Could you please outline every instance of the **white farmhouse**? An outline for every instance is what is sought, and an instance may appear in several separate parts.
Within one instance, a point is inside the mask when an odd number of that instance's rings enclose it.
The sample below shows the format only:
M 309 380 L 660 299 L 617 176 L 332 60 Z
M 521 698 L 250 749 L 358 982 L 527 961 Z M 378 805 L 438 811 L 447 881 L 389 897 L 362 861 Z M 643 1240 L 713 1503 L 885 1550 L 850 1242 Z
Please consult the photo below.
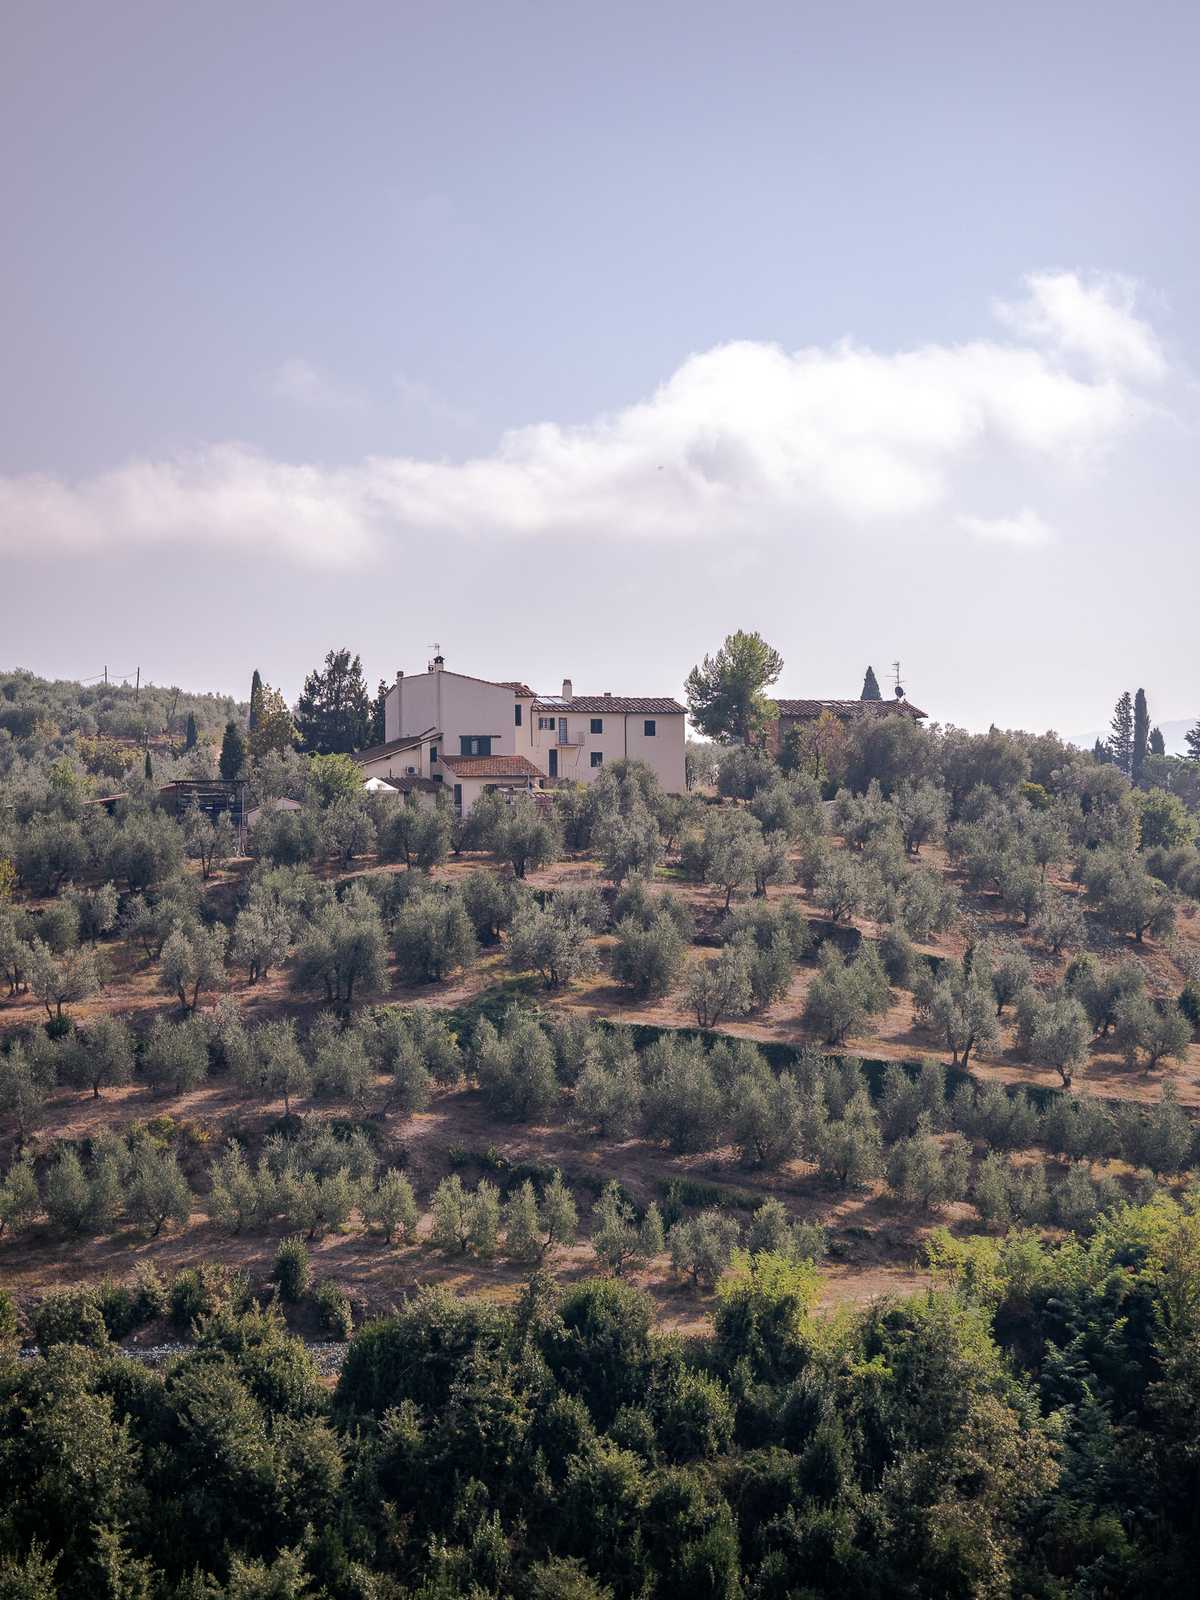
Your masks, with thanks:
M 385 702 L 385 743 L 355 756 L 366 778 L 379 777 L 427 793 L 438 782 L 451 792 L 456 809 L 467 813 L 480 794 L 491 789 L 536 792 L 561 781 L 590 783 L 610 762 L 627 757 L 647 763 L 668 792 L 684 792 L 685 708 L 670 697 L 575 696 L 570 679 L 563 682 L 561 695 L 540 695 L 522 682 L 486 680 L 448 670 L 439 654 L 424 674 L 398 674 Z

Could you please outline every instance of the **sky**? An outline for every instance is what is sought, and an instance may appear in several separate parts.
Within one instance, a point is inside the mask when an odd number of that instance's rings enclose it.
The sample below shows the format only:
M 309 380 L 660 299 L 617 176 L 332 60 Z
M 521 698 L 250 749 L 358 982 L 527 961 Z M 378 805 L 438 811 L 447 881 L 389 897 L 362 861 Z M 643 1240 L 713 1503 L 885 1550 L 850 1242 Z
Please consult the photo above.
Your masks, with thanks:
M 307 670 L 342 644 L 361 654 L 370 681 L 424 668 L 436 641 L 453 669 L 553 690 L 680 695 L 687 670 L 734 628 L 758 629 L 783 655 L 782 695 L 855 696 L 868 661 L 940 722 L 1076 731 L 1103 727 L 1120 691 L 1144 685 L 1156 722 L 1200 717 L 1196 598 L 1200 583 L 1200 328 L 1197 57 L 1200 9 L 1186 4 L 729 3 L 309 3 L 8 0 L 0 81 L 0 664 L 68 678 L 141 668 L 143 679 L 245 694 L 254 667 L 293 699 Z

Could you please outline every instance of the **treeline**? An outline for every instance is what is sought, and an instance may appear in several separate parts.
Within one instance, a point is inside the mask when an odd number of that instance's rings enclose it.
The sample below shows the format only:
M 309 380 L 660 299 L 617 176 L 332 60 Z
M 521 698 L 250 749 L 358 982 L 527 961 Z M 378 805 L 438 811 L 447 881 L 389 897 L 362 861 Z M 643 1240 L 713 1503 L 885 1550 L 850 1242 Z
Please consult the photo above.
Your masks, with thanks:
M 828 1319 L 812 1314 L 819 1281 L 811 1265 L 771 1253 L 737 1253 L 722 1276 L 712 1337 L 686 1340 L 654 1333 L 649 1298 L 612 1277 L 557 1290 L 538 1274 L 511 1308 L 427 1291 L 356 1334 L 332 1396 L 320 1385 L 312 1358 L 238 1275 L 195 1268 L 168 1287 L 149 1274 L 99 1300 L 59 1295 L 37 1319 L 43 1359 L 0 1365 L 0 1456 L 9 1490 L 0 1531 L 0 1587 L 11 1596 L 81 1600 L 121 1595 L 218 1600 L 398 1600 L 407 1597 L 711 1600 L 944 1595 L 1191 1596 L 1200 1547 L 1193 1507 L 1200 1262 L 1191 1211 L 1163 1198 L 1104 1219 L 1086 1246 L 1042 1244 L 1028 1234 L 960 1243 L 943 1234 L 932 1247 L 938 1290 Z M 193 1347 L 159 1371 L 116 1352 L 111 1334 L 151 1315 L 183 1319 L 193 1311 Z M 280 1298 L 306 1293 L 306 1261 L 294 1251 L 276 1263 Z
M 142 770 L 142 756 L 131 747 L 166 738 L 180 749 L 201 740 L 213 741 L 231 718 L 240 718 L 246 710 L 228 696 L 188 692 L 175 687 L 41 679 L 25 671 L 0 671 L 0 782 L 36 786 L 56 760 L 65 760 L 80 774 L 111 781 Z

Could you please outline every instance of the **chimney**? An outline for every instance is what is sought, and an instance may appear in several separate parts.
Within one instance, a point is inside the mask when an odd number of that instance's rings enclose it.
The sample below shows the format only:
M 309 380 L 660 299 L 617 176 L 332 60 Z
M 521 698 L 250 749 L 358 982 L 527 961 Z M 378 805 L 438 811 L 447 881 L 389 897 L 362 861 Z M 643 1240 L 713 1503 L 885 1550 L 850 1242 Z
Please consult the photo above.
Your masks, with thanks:
M 404 677 L 403 669 L 397 669 L 395 676 L 396 685 L 399 685 Z
M 439 653 L 434 657 L 430 666 L 430 671 L 439 672 L 444 668 L 444 656 Z
M 573 699 L 573 687 L 572 680 L 568 678 L 564 678 L 562 685 L 562 700 L 569 702 Z

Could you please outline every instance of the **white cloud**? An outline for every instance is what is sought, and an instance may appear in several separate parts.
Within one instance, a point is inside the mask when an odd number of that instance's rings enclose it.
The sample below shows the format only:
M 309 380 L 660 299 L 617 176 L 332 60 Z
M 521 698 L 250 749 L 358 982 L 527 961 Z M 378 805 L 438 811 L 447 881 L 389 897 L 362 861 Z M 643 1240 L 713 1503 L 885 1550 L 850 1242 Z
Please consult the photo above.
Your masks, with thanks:
M 1013 306 L 1000 302 L 995 307 L 998 317 L 1021 336 L 1057 347 L 1064 355 L 1084 358 L 1097 371 L 1144 381 L 1157 381 L 1166 374 L 1166 360 L 1157 335 L 1147 322 L 1135 315 L 1137 287 L 1131 279 L 1117 275 L 1098 276 L 1086 283 L 1076 272 L 1034 273 L 1026 278 L 1027 298 Z
M 1033 548 L 1045 545 L 1055 537 L 1053 531 L 1041 517 L 1029 507 L 1024 507 L 1017 514 L 1005 517 L 989 518 L 967 514 L 960 515 L 958 522 L 964 530 L 983 541 Z
M 244 548 L 263 547 L 323 565 L 360 561 L 398 535 L 437 533 L 485 538 L 794 539 L 809 527 L 893 528 L 913 519 L 939 518 L 975 537 L 1033 543 L 1047 531 L 1033 508 L 990 522 L 973 511 L 973 485 L 1000 474 L 1023 500 L 1037 476 L 1094 462 L 1151 409 L 1142 390 L 1166 376 L 1165 362 L 1152 329 L 1135 315 L 1132 290 L 1122 279 L 1085 282 L 1074 274 L 1035 274 L 1021 303 L 1000 308 L 1009 336 L 883 353 L 849 342 L 788 353 L 773 345 L 735 341 L 690 357 L 648 398 L 580 427 L 543 423 L 508 431 L 492 453 L 457 463 L 387 455 L 336 470 L 275 462 L 245 446 L 225 443 L 171 461 L 134 463 L 72 485 L 47 477 L 0 477 L 0 551 L 74 549 L 206 539 Z M 322 394 L 321 379 L 302 363 L 287 364 L 294 397 Z

